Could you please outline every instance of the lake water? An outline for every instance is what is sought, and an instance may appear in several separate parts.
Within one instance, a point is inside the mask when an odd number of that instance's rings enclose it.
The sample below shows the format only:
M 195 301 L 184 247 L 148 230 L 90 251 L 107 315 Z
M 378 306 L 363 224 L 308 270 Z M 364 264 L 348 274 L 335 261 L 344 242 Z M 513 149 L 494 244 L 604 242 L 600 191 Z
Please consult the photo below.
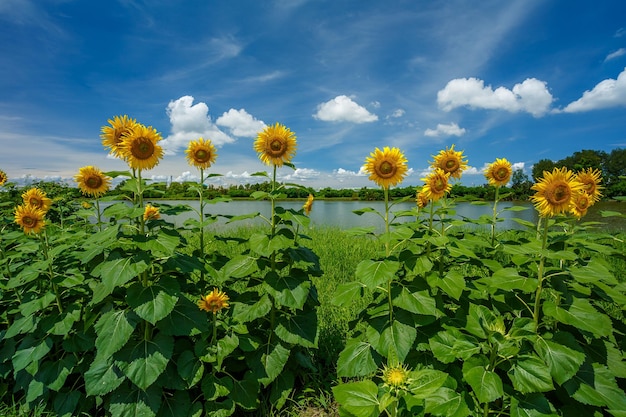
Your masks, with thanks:
M 352 211 L 367 208 L 372 208 L 384 214 L 384 201 L 336 201 L 316 200 L 313 204 L 313 209 L 310 215 L 311 226 L 335 226 L 345 229 L 356 227 L 364 227 L 373 226 L 380 230 L 385 227 L 382 218 L 374 213 L 356 214 Z M 205 214 L 220 215 L 244 215 L 252 213 L 259 213 L 268 218 L 272 207 L 269 201 L 261 200 L 234 200 L 227 202 L 220 202 L 205 205 Z M 498 202 L 499 218 L 504 220 L 498 224 L 498 229 L 519 229 L 523 227 L 511 219 L 516 217 L 533 223 L 537 223 L 537 213 L 532 204 L 527 202 Z M 600 202 L 590 208 L 589 212 L 582 221 L 600 221 L 609 224 L 611 228 L 626 231 L 626 220 L 613 218 L 601 218 L 599 211 L 604 210 L 626 212 L 626 203 L 612 202 Z M 456 213 L 454 217 L 460 219 L 464 218 L 477 219 L 483 215 L 492 216 L 492 203 L 478 205 L 467 202 L 456 202 L 453 207 Z M 185 212 L 172 217 L 164 215 L 165 219 L 179 226 L 188 218 L 197 218 L 196 212 Z M 183 204 L 199 210 L 199 202 L 195 200 L 174 201 L 164 200 L 153 201 L 155 205 L 163 204 L 174 205 Z M 276 205 L 288 209 L 301 210 L 304 201 L 279 201 Z M 390 211 L 395 212 L 410 210 L 415 207 L 414 201 L 395 204 Z M 515 206 L 527 208 L 522 211 L 508 211 L 503 209 Z M 224 219 L 211 226 L 216 228 L 227 227 Z M 256 222 L 261 223 L 262 219 L 249 219 L 244 221 L 248 224 Z M 400 218 L 400 221 L 413 221 L 415 218 Z M 237 225 L 247 224 L 240 221 L 233 224 Z

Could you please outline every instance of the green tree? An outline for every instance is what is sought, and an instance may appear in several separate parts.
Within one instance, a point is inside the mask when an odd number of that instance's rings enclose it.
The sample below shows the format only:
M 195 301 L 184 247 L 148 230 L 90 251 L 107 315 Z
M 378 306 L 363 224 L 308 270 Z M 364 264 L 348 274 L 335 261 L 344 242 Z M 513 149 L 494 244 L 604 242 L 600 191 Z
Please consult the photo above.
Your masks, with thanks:
M 511 180 L 511 188 L 513 192 L 513 198 L 516 200 L 525 200 L 529 197 L 531 189 L 532 183 L 529 178 L 522 169 L 518 169 L 513 172 Z
M 543 171 L 552 171 L 557 165 L 552 160 L 548 159 L 542 159 L 532 166 L 532 176 L 534 181 L 536 181 L 543 176 Z

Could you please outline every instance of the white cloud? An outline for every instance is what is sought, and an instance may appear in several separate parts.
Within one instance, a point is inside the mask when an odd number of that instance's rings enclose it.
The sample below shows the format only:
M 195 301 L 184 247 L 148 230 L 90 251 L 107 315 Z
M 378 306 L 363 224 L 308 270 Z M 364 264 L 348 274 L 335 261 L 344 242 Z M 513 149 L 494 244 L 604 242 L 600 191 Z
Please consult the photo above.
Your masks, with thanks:
M 616 58 L 622 56 L 626 54 L 626 48 L 621 48 L 613 52 L 606 56 L 605 61 L 604 59 L 605 62 Z
M 340 95 L 329 101 L 322 103 L 317 106 L 317 112 L 312 116 L 317 119 L 324 121 L 345 121 L 357 123 L 364 123 L 378 121 L 378 116 L 369 112 L 369 111 L 355 102 L 350 98 L 344 95 Z
M 223 113 L 215 122 L 217 125 L 227 127 L 232 135 L 240 137 L 255 137 L 257 133 L 265 128 L 266 124 L 262 121 L 258 120 L 248 113 L 247 113 L 245 109 L 236 110 L 231 108 L 228 112 Z
M 178 150 L 186 148 L 190 140 L 196 140 L 201 137 L 205 139 L 209 139 L 217 146 L 234 142 L 234 139 L 223 132 L 212 122 L 208 114 L 209 110 L 208 106 L 204 103 L 200 102 L 194 105 L 192 96 L 184 96 L 169 103 L 166 111 L 170 119 L 171 127 L 171 134 L 160 143 L 168 154 L 176 154 Z
M 516 85 L 510 90 L 504 87 L 499 87 L 494 90 L 489 86 L 484 86 L 484 81 L 476 78 L 461 78 L 449 81 L 445 88 L 438 92 L 437 99 L 439 106 L 445 111 L 449 111 L 455 108 L 465 106 L 476 109 L 476 108 L 514 112 L 527 112 L 536 117 L 541 116 L 548 112 L 553 99 L 544 82 L 534 78 L 530 78 Z
M 282 180 L 289 181 L 301 181 L 305 182 L 307 181 L 314 180 L 320 177 L 321 173 L 317 170 L 306 168 L 297 168 L 290 174 L 281 177 Z
M 613 79 L 606 79 L 597 84 L 592 90 L 588 90 L 583 93 L 582 97 L 566 106 L 562 111 L 568 113 L 573 113 L 620 106 L 626 106 L 626 68 L 618 75 L 617 80 Z
M 436 129 L 426 129 L 423 135 L 430 137 L 442 137 L 455 136 L 459 137 L 465 134 L 467 129 L 461 128 L 455 123 L 451 123 L 449 124 L 438 124 Z

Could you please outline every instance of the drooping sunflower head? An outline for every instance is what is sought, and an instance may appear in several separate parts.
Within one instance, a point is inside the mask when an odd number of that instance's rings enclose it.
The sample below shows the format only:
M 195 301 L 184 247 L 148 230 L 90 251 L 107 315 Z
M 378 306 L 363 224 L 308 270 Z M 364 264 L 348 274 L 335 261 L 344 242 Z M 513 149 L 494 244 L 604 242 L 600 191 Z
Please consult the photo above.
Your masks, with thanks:
M 274 165 L 279 167 L 286 163 L 290 163 L 295 155 L 297 146 L 295 133 L 288 128 L 281 124 L 277 123 L 274 125 L 266 126 L 263 131 L 259 132 L 254 143 L 254 149 L 258 152 L 260 160 L 267 165 Z
M 550 217 L 568 212 L 572 204 L 572 197 L 583 189 L 583 184 L 577 181 L 573 172 L 564 167 L 560 168 L 556 167 L 552 172 L 544 171 L 542 178 L 530 188 L 536 191 L 534 195 L 530 197 L 539 213 L 540 217 Z
M 302 208 L 307 216 L 309 215 L 312 209 L 314 198 L 313 194 L 309 194 L 307 200 L 303 206 Z
M 135 119 L 131 119 L 126 115 L 121 116 L 116 116 L 112 119 L 108 120 L 109 125 L 101 127 L 101 137 L 103 146 L 108 149 L 113 156 L 122 157 L 121 147 L 124 137 L 129 134 L 137 123 Z
M 592 198 L 586 191 L 582 190 L 572 195 L 572 203 L 570 209 L 570 213 L 580 220 L 584 216 L 586 215 L 589 207 L 594 203 Z
M 136 123 L 131 131 L 124 136 L 120 148 L 123 157 L 128 163 L 131 168 L 143 170 L 151 169 L 157 165 L 163 156 L 163 149 L 158 143 L 161 139 L 161 135 L 152 126 L 146 126 L 142 124 Z
M 496 158 L 495 162 L 489 164 L 484 174 L 490 185 L 498 187 L 506 185 L 509 181 L 512 175 L 512 165 L 507 159 L 503 158 Z
M 105 194 L 109 190 L 110 186 L 111 178 L 105 175 L 97 168 L 93 166 L 80 167 L 78 175 L 77 173 L 74 178 L 83 194 L 95 197 L 99 197 Z
M 45 214 L 51 207 L 52 201 L 45 192 L 37 188 L 31 188 L 22 194 L 22 198 L 25 205 L 29 205 L 42 210 Z
M 201 169 L 207 169 L 215 162 L 217 155 L 215 147 L 210 140 L 206 140 L 202 138 L 190 142 L 185 152 L 189 164 Z
M 0 171 L 0 187 L 2 186 L 7 182 L 8 178 L 5 172 L 1 170 Z
M 408 170 L 407 165 L 407 160 L 399 148 L 395 148 L 384 147 L 382 151 L 378 147 L 366 159 L 364 167 L 366 172 L 370 174 L 368 178 L 380 186 L 387 189 L 401 183 Z
M 416 203 L 418 208 L 421 209 L 426 207 L 430 201 L 429 197 L 427 195 L 422 188 L 416 194 Z
M 92 204 L 87 201 L 83 201 L 82 203 L 81 201 L 81 207 L 84 209 L 88 209 L 92 208 Z
M 393 388 L 399 388 L 404 386 L 409 383 L 409 376 L 410 372 L 408 367 L 400 364 L 395 364 L 397 365 L 389 366 L 383 365 L 382 374 L 382 379 L 384 384 Z
M 450 174 L 439 168 L 435 168 L 427 177 L 421 179 L 425 182 L 421 191 L 429 201 L 437 201 L 449 193 L 452 187 L 449 181 Z
M 601 180 L 601 173 L 599 170 L 592 168 L 587 168 L 589 169 L 584 169 L 575 174 L 575 177 L 578 182 L 582 183 L 585 191 L 591 198 L 591 205 L 600 200 L 601 196 L 602 196 L 601 191 L 604 187 L 600 186 Z
M 160 212 L 158 207 L 155 207 L 149 204 L 148 203 L 145 207 L 144 211 L 143 218 L 145 221 L 152 220 L 156 220 L 160 219 Z
M 45 225 L 45 211 L 33 205 L 27 204 L 16 206 L 15 213 L 15 221 L 23 230 L 27 234 L 39 234 L 43 229 Z
M 221 310 L 230 306 L 228 302 L 229 298 L 224 292 L 220 291 L 215 287 L 212 292 L 205 296 L 201 296 L 201 298 L 198 302 L 199 309 L 209 312 L 216 313 Z
M 439 168 L 450 175 L 453 178 L 460 179 L 463 171 L 467 168 L 467 160 L 464 158 L 463 151 L 454 151 L 454 144 L 451 147 L 441 151 L 433 157 L 434 159 L 430 166 L 433 168 Z

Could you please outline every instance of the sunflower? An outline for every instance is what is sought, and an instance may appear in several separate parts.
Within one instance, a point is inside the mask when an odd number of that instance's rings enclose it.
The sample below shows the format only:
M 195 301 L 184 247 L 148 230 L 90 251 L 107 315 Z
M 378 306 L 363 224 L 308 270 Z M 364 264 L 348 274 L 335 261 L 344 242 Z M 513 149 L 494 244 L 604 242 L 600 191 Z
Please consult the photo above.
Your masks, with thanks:
M 592 198 L 586 191 L 582 190 L 573 195 L 572 199 L 572 203 L 570 209 L 570 213 L 580 220 L 586 214 L 589 207 L 594 203 Z
M 38 235 L 45 226 L 45 211 L 33 205 L 27 204 L 16 206 L 15 213 L 15 221 L 23 230 L 27 234 L 33 233 Z
M 1 170 L 0 171 L 0 187 L 4 185 L 6 183 L 8 178 L 5 172 Z
M 572 202 L 572 197 L 577 193 L 584 189 L 584 185 L 577 181 L 573 172 L 564 167 L 562 168 L 554 168 L 552 172 L 544 171 L 541 179 L 530 188 L 537 192 L 530 197 L 539 213 L 543 217 L 551 217 L 555 215 L 565 213 L 570 210 Z
M 313 203 L 314 199 L 314 196 L 311 194 L 309 194 L 307 200 L 303 206 L 304 207 L 302 207 L 306 215 L 308 216 L 312 210 Z
M 129 134 L 137 123 L 135 119 L 131 119 L 126 115 L 122 116 L 116 116 L 111 120 L 110 118 L 108 121 L 110 125 L 101 127 L 101 137 L 103 146 L 110 149 L 110 153 L 114 156 L 118 157 L 122 157 L 121 145 L 125 136 Z
M 156 143 L 161 140 L 161 135 L 152 127 L 148 127 L 144 125 L 137 123 L 129 133 L 124 136 L 120 148 L 121 155 L 128 163 L 131 168 L 144 170 L 153 168 L 159 163 L 159 159 L 163 156 L 163 148 Z
M 452 186 L 449 182 L 450 174 L 439 168 L 435 168 L 426 178 L 422 178 L 425 183 L 422 188 L 421 192 L 431 201 L 436 201 L 445 196 L 446 193 L 450 192 Z
M 485 172 L 485 176 L 488 181 L 490 185 L 498 187 L 506 185 L 509 181 L 512 175 L 512 166 L 510 162 L 504 158 L 496 158 L 495 162 L 489 164 Z
M 429 198 L 426 194 L 422 188 L 421 190 L 416 193 L 416 201 L 417 207 L 421 209 L 427 206 L 430 200 Z
M 265 127 L 265 129 L 258 134 L 254 144 L 254 148 L 259 154 L 259 159 L 267 165 L 272 164 L 279 167 L 285 163 L 289 163 L 295 155 L 297 145 L 295 133 L 288 128 L 281 124 L 277 123 L 275 125 Z
M 37 188 L 32 188 L 22 194 L 23 201 L 25 205 L 29 205 L 42 210 L 45 214 L 50 208 L 53 201 L 49 198 L 48 198 L 45 192 Z
M 192 165 L 200 169 L 207 169 L 215 162 L 217 155 L 216 150 L 211 141 L 200 138 L 198 140 L 192 141 L 189 144 L 185 152 L 187 160 Z
M 156 220 L 160 219 L 160 215 L 159 208 L 153 206 L 149 204 L 147 204 L 144 211 L 143 218 L 145 221 L 152 220 Z
M 407 171 L 407 160 L 402 152 L 397 148 L 384 147 L 382 151 L 377 147 L 366 159 L 364 167 L 366 171 L 370 174 L 369 179 L 373 181 L 381 187 L 386 188 L 399 184 L 403 179 Z
M 229 302 L 228 304 L 229 297 L 225 293 L 218 290 L 214 287 L 213 291 L 206 296 L 202 296 L 198 303 L 199 308 L 208 312 L 213 312 L 214 314 L 224 308 L 229 308 Z
M 397 388 L 403 386 L 409 382 L 409 371 L 408 367 L 399 364 L 397 365 L 388 367 L 383 364 L 382 377 L 384 384 L 388 386 Z
M 438 155 L 434 156 L 434 160 L 431 164 L 432 168 L 439 168 L 450 175 L 453 178 L 460 179 L 462 173 L 467 167 L 467 161 L 462 158 L 464 158 L 463 151 L 455 151 L 454 148 L 455 144 L 450 147 L 440 151 Z
M 602 196 L 601 191 L 604 188 L 600 185 L 601 179 L 601 173 L 599 170 L 592 168 L 587 168 L 589 169 L 584 169 L 575 174 L 575 177 L 577 181 L 583 184 L 584 189 L 591 199 L 591 205 L 600 200 L 601 196 Z
M 106 193 L 109 190 L 111 178 L 103 174 L 98 168 L 91 166 L 86 166 L 79 169 L 79 173 L 74 178 L 83 194 L 95 197 L 99 197 Z
M 87 209 L 88 209 L 92 208 L 92 204 L 87 201 L 83 201 L 81 204 L 82 208 Z

